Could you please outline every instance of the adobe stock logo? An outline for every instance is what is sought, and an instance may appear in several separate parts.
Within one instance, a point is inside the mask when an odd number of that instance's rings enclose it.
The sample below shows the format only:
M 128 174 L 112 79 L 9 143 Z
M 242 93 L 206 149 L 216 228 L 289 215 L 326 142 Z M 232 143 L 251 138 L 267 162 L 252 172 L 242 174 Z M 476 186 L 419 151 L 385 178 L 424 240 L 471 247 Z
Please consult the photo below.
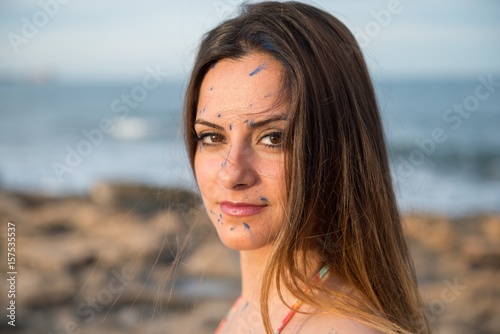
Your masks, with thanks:
M 370 13 L 373 19 L 365 23 L 364 27 L 361 29 L 357 27 L 354 29 L 353 33 L 361 48 L 363 49 L 367 47 L 371 42 L 371 41 L 382 33 L 384 29 L 388 27 L 392 22 L 393 18 L 401 14 L 405 8 L 404 4 L 399 0 L 389 0 L 386 5 L 386 9 L 381 9 L 377 11 L 373 10 Z M 406 0 L 406 2 L 410 2 L 414 0 Z
M 131 110 L 136 108 L 148 97 L 151 92 L 159 87 L 164 79 L 168 77 L 168 72 L 163 70 L 156 64 L 156 68 L 146 67 L 146 73 L 143 77 L 141 83 L 132 87 L 128 93 L 123 93 L 120 97 L 113 100 L 110 105 L 113 118 L 107 117 L 101 118 L 94 127 L 89 130 L 84 128 L 81 132 L 83 137 L 75 146 L 65 145 L 66 155 L 64 159 L 51 161 L 51 166 L 59 182 L 63 182 L 65 175 L 70 174 L 83 163 L 84 159 L 92 153 L 94 149 L 102 144 L 106 135 L 112 134 L 116 129 L 116 125 L 121 121 L 127 118 Z
M 397 159 L 398 163 L 396 170 L 400 181 L 412 176 L 419 166 L 423 165 L 426 161 L 430 162 L 430 158 L 436 151 L 439 145 L 443 144 L 449 139 L 449 135 L 452 130 L 457 131 L 464 124 L 466 119 L 479 112 L 481 104 L 488 99 L 497 91 L 500 86 L 500 81 L 495 81 L 492 73 L 487 76 L 478 76 L 478 83 L 473 93 L 464 97 L 462 101 L 453 103 L 455 104 L 443 112 L 442 118 L 445 123 L 449 124 L 449 129 L 438 127 L 433 128 L 427 138 L 413 140 L 417 147 L 411 151 L 407 157 L 400 155 Z
M 19 46 L 28 44 L 28 43 L 39 34 L 40 30 L 48 24 L 50 20 L 59 14 L 61 6 L 59 6 L 68 4 L 71 0 L 49 0 L 45 1 L 39 1 L 40 10 L 37 11 L 32 15 L 31 20 L 26 17 L 22 17 L 21 20 L 23 24 L 20 31 L 20 34 L 10 31 L 7 36 L 9 40 L 12 48 L 16 54 L 20 51 Z
M 76 311 L 76 315 L 82 319 L 84 324 L 90 324 L 95 318 L 98 313 L 105 311 L 114 305 L 128 285 L 135 277 L 127 274 L 126 268 L 122 268 L 121 272 L 115 269 L 111 270 L 111 278 L 108 282 L 107 286 L 101 289 L 93 296 L 88 296 L 85 301 L 81 302 L 77 307 Z M 68 321 L 65 325 L 63 331 L 49 332 L 49 334 L 82 334 L 86 332 L 81 326 L 82 325 L 74 321 Z
M 243 3 L 243 0 L 216 0 L 212 2 L 212 5 L 216 12 L 220 20 L 224 20 L 229 18 L 235 15 L 237 12 L 238 7 Z

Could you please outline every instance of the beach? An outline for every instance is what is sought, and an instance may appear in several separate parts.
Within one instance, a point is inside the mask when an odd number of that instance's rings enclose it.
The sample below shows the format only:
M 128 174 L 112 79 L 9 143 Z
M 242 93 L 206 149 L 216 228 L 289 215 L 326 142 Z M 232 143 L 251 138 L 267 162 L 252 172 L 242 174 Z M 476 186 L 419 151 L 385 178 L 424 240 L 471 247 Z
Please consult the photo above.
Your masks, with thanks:
M 231 148 L 240 146 L 240 124 L 253 131 L 246 143 L 260 147 L 277 134 L 294 137 L 294 145 L 267 145 L 268 149 L 281 147 L 281 156 L 303 156 L 293 164 L 303 166 L 309 159 L 331 163 L 332 170 L 320 170 L 321 176 L 342 173 L 337 152 L 315 159 L 316 147 L 321 153 L 327 142 L 340 149 L 376 144 L 376 153 L 363 149 L 348 169 L 371 169 L 370 157 L 385 156 L 378 130 L 379 117 L 383 128 L 388 167 L 383 160 L 384 179 L 391 180 L 433 334 L 500 334 L 500 1 L 447 2 L 408 1 L 303 1 L 335 16 L 338 20 L 331 28 L 324 25 L 331 19 L 306 22 L 307 12 L 300 16 L 300 25 L 282 20 L 296 11 L 283 8 L 279 22 L 263 22 L 249 44 L 281 61 L 288 76 L 280 84 L 291 87 L 282 104 L 274 106 L 286 114 L 283 127 L 257 136 L 256 124 L 271 124 L 260 118 L 271 109 L 260 107 L 277 96 L 259 90 L 278 87 L 272 80 L 253 86 L 248 82 L 278 69 L 263 62 L 236 81 L 225 76 L 223 57 L 243 59 L 245 55 L 229 56 L 234 48 L 219 48 L 217 42 L 233 40 L 250 32 L 254 22 L 246 22 L 234 39 L 207 38 L 215 33 L 214 28 L 253 7 L 257 1 L 101 1 L 101 2 L 41 0 L 40 1 L 0 1 L 0 334 L 213 333 L 241 291 L 239 254 L 222 245 L 199 197 L 200 189 L 205 194 L 201 171 L 216 171 L 220 155 L 222 167 L 240 158 Z M 187 149 L 195 129 L 187 114 L 199 109 L 198 124 L 218 116 L 215 122 L 229 149 L 205 156 L 203 145 L 197 147 L 197 176 Z M 324 132 L 334 124 L 359 124 L 359 129 L 343 126 L 347 142 L 330 140 L 337 135 Z M 275 181 L 252 156 L 248 160 L 265 179 Z M 260 199 L 275 204 L 266 187 L 258 187 Z M 212 141 L 209 131 L 198 132 L 196 143 Z M 371 87 L 365 86 L 368 73 L 377 101 L 371 101 Z M 207 102 L 198 81 L 209 87 Z M 304 186 L 326 186 L 319 178 Z M 310 137 L 321 138 L 321 146 L 308 143 Z M 207 57 L 204 50 L 224 51 Z M 254 108 L 266 109 L 263 114 L 253 114 Z M 306 148 L 303 155 L 288 152 Z
M 51 196 L 4 190 L 0 192 L 0 218 L 2 222 L 2 276 L 9 271 L 6 260 L 7 226 L 15 226 L 15 298 L 10 298 L 4 288 L 0 296 L 3 306 L 15 300 L 15 327 L 8 324 L 9 318 L 4 315 L 0 327 L 2 333 L 198 333 L 212 333 L 239 293 L 239 269 L 238 254 L 225 248 L 218 239 L 197 195 L 184 189 L 172 187 L 154 187 L 141 184 L 102 183 L 94 185 L 86 195 Z M 500 242 L 500 215 L 487 213 L 455 216 L 406 212 L 404 216 L 405 231 L 414 260 L 427 315 L 433 327 L 441 333 L 496 333 L 500 327 Z
M 181 122 L 183 82 L 170 79 L 125 111 L 114 103 L 137 86 L 137 82 L 64 84 L 56 82 L 37 84 L 7 82 L 0 84 L 0 210 L 2 244 L 0 298 L 4 321 L 0 322 L 1 333 L 211 333 L 237 297 L 240 285 L 238 256 L 221 245 L 201 205 L 184 147 Z M 499 327 L 500 207 L 500 162 L 498 134 L 500 95 L 493 93 L 466 117 L 459 118 L 454 108 L 474 98 L 474 93 L 486 77 L 463 80 L 398 80 L 375 78 L 374 82 L 384 125 L 397 200 L 404 216 L 405 226 L 429 320 L 440 333 L 496 333 Z M 9 233 L 15 233 L 15 244 L 10 246 Z M 15 248 L 15 259 L 7 253 L 9 248 Z

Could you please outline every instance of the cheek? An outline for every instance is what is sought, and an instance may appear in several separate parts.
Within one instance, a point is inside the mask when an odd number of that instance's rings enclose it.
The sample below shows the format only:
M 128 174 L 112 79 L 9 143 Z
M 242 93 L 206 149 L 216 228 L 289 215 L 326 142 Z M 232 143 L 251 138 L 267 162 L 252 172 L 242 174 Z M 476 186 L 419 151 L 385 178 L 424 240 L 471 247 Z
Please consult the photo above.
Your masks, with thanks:
M 202 196 L 205 197 L 205 194 L 208 194 L 210 190 L 214 186 L 216 175 L 215 171 L 217 170 L 215 165 L 217 160 L 212 157 L 211 159 L 205 155 L 196 153 L 194 160 L 194 171 L 197 183 L 200 190 Z
M 277 195 L 281 195 L 285 192 L 285 188 L 284 165 L 282 159 L 278 160 L 269 160 L 260 165 L 258 170 L 260 175 L 265 181 L 268 187 L 275 190 Z

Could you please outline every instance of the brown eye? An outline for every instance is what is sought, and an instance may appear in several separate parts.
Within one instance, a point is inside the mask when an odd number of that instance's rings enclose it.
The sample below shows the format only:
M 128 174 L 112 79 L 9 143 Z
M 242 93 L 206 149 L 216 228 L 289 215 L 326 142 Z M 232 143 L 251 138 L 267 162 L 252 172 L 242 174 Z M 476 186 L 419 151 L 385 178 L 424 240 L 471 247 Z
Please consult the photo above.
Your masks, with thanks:
M 211 142 L 214 143 L 218 143 L 223 141 L 223 136 L 219 134 L 213 134 L 209 136 Z
M 282 132 L 272 132 L 262 138 L 261 140 L 264 145 L 272 147 L 277 147 L 281 145 L 282 143 L 282 136 L 283 136 Z
M 224 136 L 220 134 L 216 133 L 205 133 L 201 135 L 200 135 L 198 139 L 202 144 L 206 145 L 210 145 L 220 143 L 224 141 Z

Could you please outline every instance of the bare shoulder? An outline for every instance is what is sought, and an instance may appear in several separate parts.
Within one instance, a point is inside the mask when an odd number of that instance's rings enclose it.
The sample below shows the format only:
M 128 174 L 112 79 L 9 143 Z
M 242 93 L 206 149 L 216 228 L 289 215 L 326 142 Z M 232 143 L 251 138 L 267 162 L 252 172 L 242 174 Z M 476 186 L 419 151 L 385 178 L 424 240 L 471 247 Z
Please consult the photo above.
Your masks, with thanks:
M 381 334 L 381 332 L 355 320 L 340 316 L 331 314 L 326 315 L 313 315 L 304 317 L 294 325 L 295 329 L 294 333 L 301 334 L 309 333 L 326 334 Z
M 355 319 L 342 315 L 333 313 L 323 314 L 314 314 L 315 309 L 307 305 L 303 305 L 301 310 L 313 312 L 313 314 L 296 313 L 296 319 L 291 320 L 290 324 L 291 326 L 293 321 L 293 329 L 290 333 L 303 334 L 309 333 L 322 334 L 382 334 L 382 332 L 362 323 Z M 333 289 L 337 289 L 350 296 L 356 297 L 361 300 L 364 298 L 354 289 L 346 284 L 341 278 L 331 275 L 327 281 L 324 281 Z

